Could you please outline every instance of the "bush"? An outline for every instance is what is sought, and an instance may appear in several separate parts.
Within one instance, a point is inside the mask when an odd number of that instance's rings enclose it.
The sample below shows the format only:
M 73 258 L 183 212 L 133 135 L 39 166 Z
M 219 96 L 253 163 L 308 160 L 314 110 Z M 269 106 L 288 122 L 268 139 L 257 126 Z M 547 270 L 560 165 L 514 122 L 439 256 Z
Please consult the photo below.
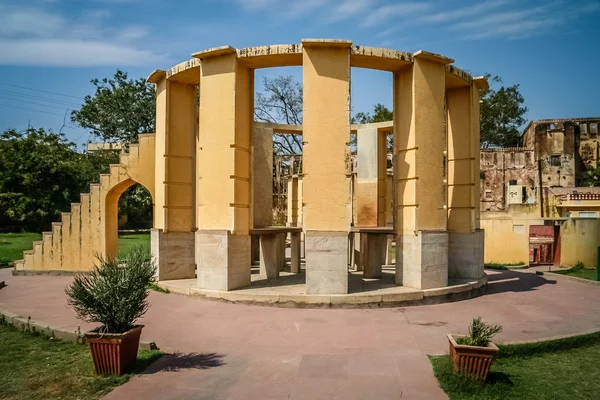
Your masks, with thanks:
M 582 261 L 578 261 L 575 266 L 571 268 L 571 270 L 576 271 L 582 270 L 586 267 L 585 266 Z
M 502 331 L 502 327 L 498 325 L 489 325 L 483 321 L 481 317 L 475 317 L 469 327 L 469 332 L 468 336 L 460 337 L 456 340 L 457 344 L 471 346 L 487 347 L 491 341 L 492 337 Z
M 148 307 L 147 298 L 150 286 L 156 281 L 155 275 L 156 267 L 147 249 L 141 246 L 131 250 L 124 259 L 107 260 L 98 256 L 99 266 L 95 266 L 90 274 L 78 274 L 67 288 L 68 304 L 74 308 L 78 318 L 87 322 L 96 322 L 101 323 L 100 332 L 109 333 L 123 333 L 130 329 L 138 318 L 144 315 Z

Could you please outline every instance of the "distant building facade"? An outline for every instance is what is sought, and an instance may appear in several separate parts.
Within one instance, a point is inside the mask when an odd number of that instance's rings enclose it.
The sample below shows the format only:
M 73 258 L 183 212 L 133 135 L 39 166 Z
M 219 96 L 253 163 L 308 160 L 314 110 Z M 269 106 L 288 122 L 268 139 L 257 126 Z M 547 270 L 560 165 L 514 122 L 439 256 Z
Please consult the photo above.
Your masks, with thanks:
M 480 204 L 482 224 L 486 236 L 485 263 L 518 263 L 574 265 L 579 261 L 590 267 L 597 265 L 597 248 L 600 244 L 600 187 L 590 187 L 590 171 L 600 167 L 600 138 L 599 133 L 600 117 L 573 119 L 550 119 L 531 122 L 524 130 L 519 147 L 507 148 L 482 149 L 480 156 Z

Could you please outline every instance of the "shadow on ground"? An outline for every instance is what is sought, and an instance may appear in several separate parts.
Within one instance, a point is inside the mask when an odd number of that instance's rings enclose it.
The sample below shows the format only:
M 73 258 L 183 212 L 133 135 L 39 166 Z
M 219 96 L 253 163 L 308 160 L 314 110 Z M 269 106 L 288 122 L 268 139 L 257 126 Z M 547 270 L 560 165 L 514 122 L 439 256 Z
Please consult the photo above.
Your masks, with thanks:
M 226 364 L 222 360 L 224 355 L 216 353 L 176 353 L 172 354 L 167 354 L 151 365 L 142 374 L 153 374 L 161 371 L 174 372 L 189 369 L 208 369 L 222 366 Z
M 548 279 L 540 275 L 532 274 L 534 273 L 511 271 L 498 271 L 498 273 L 488 274 L 488 282 L 485 294 L 493 294 L 507 292 L 520 292 L 534 290 L 538 287 L 548 284 L 556 284 L 556 280 Z

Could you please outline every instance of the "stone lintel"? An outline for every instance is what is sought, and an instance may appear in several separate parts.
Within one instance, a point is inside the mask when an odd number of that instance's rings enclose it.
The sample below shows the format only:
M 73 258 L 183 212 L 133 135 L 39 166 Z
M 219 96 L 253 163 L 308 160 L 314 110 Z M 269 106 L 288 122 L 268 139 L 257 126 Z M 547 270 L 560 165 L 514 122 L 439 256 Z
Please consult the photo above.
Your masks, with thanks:
M 236 49 L 230 46 L 222 46 L 220 47 L 212 48 L 193 53 L 192 52 L 192 57 L 200 59 L 204 59 L 214 57 L 230 54 L 236 54 L 237 56 Z
M 416 59 L 421 59 L 441 64 L 446 65 L 453 63 L 454 61 L 453 59 L 446 57 L 442 55 L 422 50 L 418 50 L 418 51 L 414 53 L 413 57 Z
M 478 89 L 483 90 L 488 90 L 489 88 L 489 83 L 486 77 L 484 76 L 476 76 L 478 77 L 473 77 L 473 80 L 476 85 L 477 85 Z
M 166 77 L 166 71 L 157 69 L 150 74 L 146 80 L 149 83 L 158 83 L 158 82 Z
M 350 48 L 352 45 L 352 41 L 347 40 L 329 39 L 324 39 L 309 38 L 305 39 L 302 39 L 302 47 L 333 47 Z

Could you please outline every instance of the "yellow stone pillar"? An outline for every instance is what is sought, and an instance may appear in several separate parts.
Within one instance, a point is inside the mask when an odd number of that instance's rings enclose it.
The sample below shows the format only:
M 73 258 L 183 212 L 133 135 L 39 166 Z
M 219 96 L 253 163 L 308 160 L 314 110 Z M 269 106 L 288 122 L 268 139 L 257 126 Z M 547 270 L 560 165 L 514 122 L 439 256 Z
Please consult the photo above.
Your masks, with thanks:
M 446 229 L 447 216 L 445 206 L 443 166 L 445 146 L 445 124 L 444 105 L 445 83 L 445 65 L 451 63 L 451 59 L 419 50 L 414 56 L 414 64 L 394 74 L 394 144 L 396 179 L 397 234 L 396 257 L 396 283 L 420 289 L 425 289 L 446 286 L 448 281 L 448 237 Z
M 293 227 L 299 226 L 299 210 L 301 206 L 301 199 L 299 199 L 299 179 L 297 175 L 293 175 L 295 176 L 290 177 L 287 184 L 287 225 Z
M 252 151 L 252 172 L 253 176 L 252 183 L 253 211 L 253 224 L 255 228 L 263 227 L 272 225 L 273 215 L 273 129 L 255 123 L 254 128 Z
M 250 285 L 251 243 L 249 231 L 252 225 L 251 216 L 251 153 L 253 118 L 253 71 L 238 62 L 235 49 L 227 46 L 194 54 L 201 62 L 200 112 L 197 157 L 197 214 L 196 255 L 198 283 L 201 288 L 216 290 L 232 290 Z
M 449 240 L 448 249 L 449 277 L 464 278 L 478 279 L 484 277 L 483 256 L 483 232 L 479 228 L 479 96 L 477 84 L 473 83 L 467 86 L 447 90 L 448 126 L 448 226 Z
M 350 41 L 318 40 L 305 39 L 303 43 L 303 141 L 303 200 L 304 206 L 303 225 L 305 233 L 306 275 L 306 294 L 344 294 L 348 292 L 348 235 L 351 219 L 350 181 L 346 174 L 345 156 L 346 146 L 350 139 Z
M 157 263 L 159 280 L 195 278 L 194 240 L 195 218 L 194 208 L 195 186 L 195 151 L 197 111 L 197 91 L 195 85 L 168 79 L 164 71 L 155 71 L 147 80 L 156 84 L 156 132 L 155 167 L 154 226 L 151 233 L 151 249 Z

